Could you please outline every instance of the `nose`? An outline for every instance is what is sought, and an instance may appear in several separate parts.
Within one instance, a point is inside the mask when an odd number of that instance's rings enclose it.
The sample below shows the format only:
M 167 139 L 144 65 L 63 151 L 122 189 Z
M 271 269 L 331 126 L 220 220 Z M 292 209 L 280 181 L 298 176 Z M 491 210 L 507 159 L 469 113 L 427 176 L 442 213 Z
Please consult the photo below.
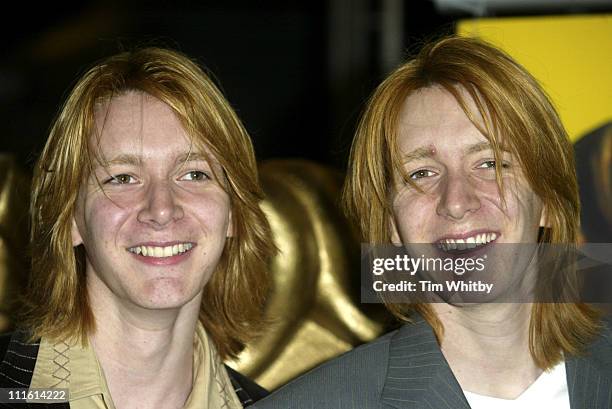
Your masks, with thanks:
M 460 174 L 448 174 L 440 187 L 441 191 L 440 195 L 440 199 L 436 210 L 438 215 L 455 220 L 460 220 L 464 218 L 466 214 L 471 213 L 479 209 L 481 204 L 477 193 L 472 181 L 467 176 Z
M 183 216 L 183 210 L 181 206 L 177 204 L 175 194 L 170 186 L 165 182 L 154 182 L 149 187 L 145 195 L 143 208 L 139 211 L 137 218 L 142 223 L 148 224 L 157 229 L 162 228 L 174 221 L 180 220 Z

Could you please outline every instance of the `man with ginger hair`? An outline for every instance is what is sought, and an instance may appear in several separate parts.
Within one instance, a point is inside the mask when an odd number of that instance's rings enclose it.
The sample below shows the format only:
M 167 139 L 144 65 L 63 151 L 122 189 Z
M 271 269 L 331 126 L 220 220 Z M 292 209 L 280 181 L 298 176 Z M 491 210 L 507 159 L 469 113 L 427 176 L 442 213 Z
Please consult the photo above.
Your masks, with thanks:
M 53 403 L 52 407 L 89 408 L 239 408 L 261 397 L 265 391 L 222 364 L 224 359 L 236 356 L 259 328 L 267 285 L 267 262 L 273 251 L 270 228 L 259 205 L 263 195 L 259 185 L 253 149 L 249 136 L 222 94 L 197 64 L 181 53 L 161 48 L 146 48 L 111 56 L 84 73 L 60 110 L 34 172 L 31 208 L 32 272 L 18 331 L 3 340 L 4 358 L 0 367 L 0 386 L 9 390 L 20 388 L 66 390 L 68 402 Z M 7 407 L 23 407 L 21 402 L 4 402 Z
M 418 242 L 450 258 L 486 249 L 493 251 L 515 245 L 575 247 L 579 217 L 579 200 L 571 145 L 554 108 L 534 78 L 505 53 L 479 39 L 451 37 L 426 45 L 415 57 L 392 72 L 374 92 L 362 116 L 351 151 L 344 194 L 345 208 L 359 225 L 366 243 L 373 245 L 395 244 L 408 250 Z M 403 324 L 399 329 L 316 368 L 254 405 L 258 408 L 362 408 L 466 408 L 541 408 L 602 409 L 612 407 L 612 333 L 593 308 L 576 298 L 554 303 L 535 298 L 525 302 L 462 302 L 396 303 L 385 299 L 386 306 Z M 511 281 L 517 269 L 511 259 L 502 278 Z

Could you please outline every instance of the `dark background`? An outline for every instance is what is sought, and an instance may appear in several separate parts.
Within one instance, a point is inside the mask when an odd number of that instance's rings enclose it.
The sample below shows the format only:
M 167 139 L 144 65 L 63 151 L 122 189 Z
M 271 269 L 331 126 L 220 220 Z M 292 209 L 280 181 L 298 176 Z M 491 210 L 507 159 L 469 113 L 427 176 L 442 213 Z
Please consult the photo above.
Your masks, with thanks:
M 1 27 L 2 49 L 0 59 L 0 151 L 13 153 L 26 170 L 30 169 L 46 138 L 49 127 L 63 100 L 80 74 L 98 59 L 138 45 L 161 45 L 178 49 L 193 57 L 212 72 L 217 82 L 253 137 L 258 159 L 296 157 L 308 159 L 343 169 L 357 118 L 368 95 L 389 70 L 405 58 L 408 51 L 424 40 L 453 32 L 455 20 L 465 17 L 609 12 L 612 8 L 609 1 L 594 1 L 594 5 L 585 0 L 572 2 L 549 2 L 518 10 L 510 7 L 494 9 L 465 7 L 443 12 L 430 0 L 341 0 L 296 2 L 280 1 L 173 2 L 159 1 L 137 1 L 123 2 L 111 1 L 85 1 L 78 4 L 49 2 L 34 5 L 29 2 L 12 3 L 10 12 L 5 9 Z

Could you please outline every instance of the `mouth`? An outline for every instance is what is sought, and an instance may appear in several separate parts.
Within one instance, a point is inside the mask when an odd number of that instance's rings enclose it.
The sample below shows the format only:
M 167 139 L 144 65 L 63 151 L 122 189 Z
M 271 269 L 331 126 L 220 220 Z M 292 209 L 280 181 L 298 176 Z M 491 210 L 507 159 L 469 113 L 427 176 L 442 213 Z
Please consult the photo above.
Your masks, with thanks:
M 190 252 L 196 244 L 189 242 L 181 242 L 163 246 L 157 245 L 145 245 L 145 244 L 127 248 L 127 251 L 136 255 L 143 257 L 157 258 L 159 259 L 172 257 Z
M 456 254 L 462 254 L 474 251 L 484 247 L 496 241 L 499 236 L 499 234 L 495 232 L 481 232 L 483 233 L 472 234 L 467 236 L 454 238 L 444 238 L 437 241 L 435 243 L 439 250 L 447 253 Z

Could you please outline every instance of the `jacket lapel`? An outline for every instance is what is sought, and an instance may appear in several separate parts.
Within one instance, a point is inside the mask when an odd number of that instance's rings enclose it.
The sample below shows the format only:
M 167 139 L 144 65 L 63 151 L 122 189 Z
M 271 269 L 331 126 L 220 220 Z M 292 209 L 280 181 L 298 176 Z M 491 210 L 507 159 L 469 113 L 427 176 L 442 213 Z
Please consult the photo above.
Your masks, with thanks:
M 607 409 L 612 407 L 612 335 L 609 328 L 605 328 L 602 335 L 591 345 L 584 356 L 575 358 L 573 357 L 566 360 L 566 368 L 570 405 L 572 409 Z
M 470 409 L 469 405 L 461 389 L 442 354 L 432 329 L 421 317 L 415 317 L 414 323 L 405 325 L 390 339 L 388 368 L 381 398 L 383 403 L 394 408 L 411 409 L 421 408 L 452 409 Z
M 414 324 L 405 324 L 391 339 L 389 349 L 389 363 L 381 398 L 384 405 L 404 409 L 429 408 L 470 409 L 469 405 L 461 389 L 442 354 L 432 329 L 421 317 L 415 317 Z M 612 330 L 606 326 L 601 334 L 587 350 L 584 356 L 567 358 L 566 363 L 566 370 L 571 409 L 612 409 Z
M 3 360 L 0 366 L 0 386 L 4 388 L 29 388 L 35 366 L 39 348 L 39 342 L 33 343 L 27 343 L 27 333 L 16 331 L 11 337 L 10 341 Z M 69 409 L 69 403 L 56 403 L 52 404 L 29 404 L 25 406 L 29 408 Z M 0 403 L 0 408 L 20 409 L 24 407 L 23 403 L 18 404 Z
M 4 359 L 0 365 L 0 384 L 4 387 L 21 388 L 25 388 L 29 387 L 31 380 L 38 353 L 39 343 L 25 343 L 26 335 L 16 331 L 11 337 Z

